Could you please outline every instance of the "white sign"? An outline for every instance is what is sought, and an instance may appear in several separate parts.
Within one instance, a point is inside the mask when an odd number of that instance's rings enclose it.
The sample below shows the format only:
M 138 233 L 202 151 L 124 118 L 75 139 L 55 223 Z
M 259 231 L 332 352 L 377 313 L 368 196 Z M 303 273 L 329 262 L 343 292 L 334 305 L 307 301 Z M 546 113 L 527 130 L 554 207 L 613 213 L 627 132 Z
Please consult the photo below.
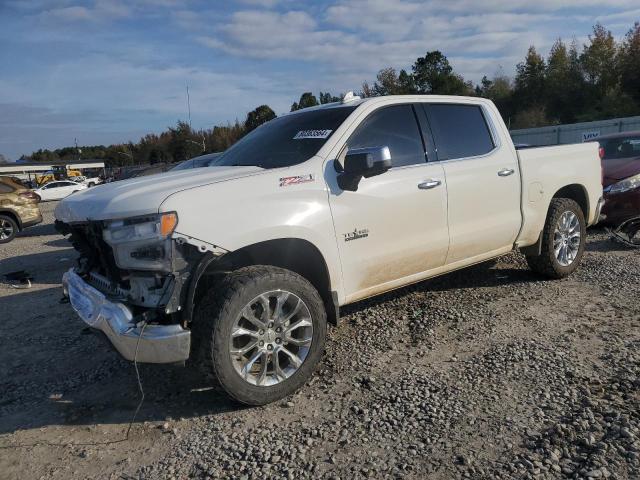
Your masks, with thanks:
M 599 130 L 596 130 L 592 131 L 588 131 L 582 132 L 582 142 L 586 142 L 591 141 L 595 139 L 600 136 L 600 132 Z
M 331 134 L 332 130 L 304 130 L 299 132 L 292 138 L 296 140 L 303 139 L 325 139 Z

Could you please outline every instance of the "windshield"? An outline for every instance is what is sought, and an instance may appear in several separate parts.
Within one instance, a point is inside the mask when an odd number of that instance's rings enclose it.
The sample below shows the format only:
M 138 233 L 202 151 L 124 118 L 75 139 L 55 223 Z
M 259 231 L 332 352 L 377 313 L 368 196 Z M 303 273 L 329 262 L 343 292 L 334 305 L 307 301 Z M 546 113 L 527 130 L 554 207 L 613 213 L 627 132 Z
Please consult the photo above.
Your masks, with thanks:
M 333 133 L 356 107 L 348 106 L 313 110 L 277 118 L 266 123 L 250 133 L 231 147 L 221 155 L 210 162 L 208 166 L 256 166 L 268 169 L 295 165 L 303 162 L 315 155 Z
M 614 159 L 636 157 L 640 156 L 640 136 L 632 136 L 628 137 L 615 138 L 601 141 L 601 146 L 604 151 L 603 159 Z

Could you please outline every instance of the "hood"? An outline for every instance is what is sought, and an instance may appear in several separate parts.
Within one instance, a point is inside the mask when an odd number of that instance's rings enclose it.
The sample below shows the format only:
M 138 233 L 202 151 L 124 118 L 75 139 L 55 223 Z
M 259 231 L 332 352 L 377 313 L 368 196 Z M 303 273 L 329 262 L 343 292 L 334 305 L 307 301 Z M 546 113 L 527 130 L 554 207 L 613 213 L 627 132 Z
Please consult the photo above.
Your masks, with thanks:
M 634 175 L 640 174 L 640 157 L 633 157 L 629 158 L 602 160 L 604 179 L 604 187 Z
M 160 205 L 167 197 L 174 193 L 192 188 L 240 178 L 263 171 L 260 167 L 246 166 L 218 166 L 174 171 L 148 176 L 135 178 L 96 186 L 65 198 L 55 209 L 55 217 L 64 223 L 122 218 L 148 214 L 157 212 Z

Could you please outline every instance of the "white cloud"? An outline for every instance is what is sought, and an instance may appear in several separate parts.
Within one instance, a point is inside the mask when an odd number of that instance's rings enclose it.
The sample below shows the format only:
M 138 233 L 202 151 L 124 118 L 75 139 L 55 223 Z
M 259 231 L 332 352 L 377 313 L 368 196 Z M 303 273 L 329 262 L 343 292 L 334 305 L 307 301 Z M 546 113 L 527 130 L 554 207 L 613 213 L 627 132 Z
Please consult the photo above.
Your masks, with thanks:
M 92 19 L 92 14 L 87 8 L 80 6 L 74 6 L 70 7 L 64 7 L 50 10 L 46 11 L 39 15 L 41 18 L 48 17 L 52 17 L 57 19 L 73 21 L 80 20 L 88 20 Z
M 240 58 L 279 59 L 325 65 L 335 73 L 352 77 L 371 78 L 379 68 L 386 66 L 408 67 L 416 57 L 430 50 L 439 50 L 452 59 L 455 70 L 477 82 L 480 78 L 477 65 L 487 65 L 494 72 L 499 63 L 511 74 L 515 66 L 511 59 L 523 58 L 529 45 L 535 44 L 543 54 L 560 35 L 569 41 L 574 35 L 582 39 L 596 20 L 585 15 L 585 8 L 600 5 L 600 0 L 574 0 L 562 2 L 555 0 L 488 0 L 481 2 L 469 0 L 430 1 L 420 2 L 408 0 L 339 0 L 319 16 L 313 16 L 297 3 L 299 10 L 282 13 L 273 11 L 251 10 L 233 13 L 226 24 L 197 39 L 202 44 Z M 612 0 L 611 4 L 621 8 L 636 6 L 637 0 Z
M 249 5 L 261 7 L 266 8 L 272 8 L 282 2 L 282 0 L 240 0 L 240 2 Z
M 37 14 L 35 17 L 42 21 L 55 20 L 53 21 L 73 22 L 82 21 L 101 22 L 119 18 L 128 17 L 131 13 L 131 9 L 125 4 L 117 0 L 97 0 L 90 6 L 84 6 L 78 5 L 58 7 L 44 10 Z

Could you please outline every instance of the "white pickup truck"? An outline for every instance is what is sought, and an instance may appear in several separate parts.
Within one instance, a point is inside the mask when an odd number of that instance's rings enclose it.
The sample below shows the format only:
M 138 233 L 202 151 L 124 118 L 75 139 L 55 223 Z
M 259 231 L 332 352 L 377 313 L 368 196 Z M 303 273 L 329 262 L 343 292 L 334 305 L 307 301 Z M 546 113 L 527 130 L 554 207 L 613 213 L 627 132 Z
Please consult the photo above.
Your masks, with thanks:
M 602 204 L 601 168 L 597 143 L 516 150 L 495 106 L 485 99 L 441 96 L 394 96 L 363 99 L 349 95 L 341 102 L 289 113 L 262 125 L 203 168 L 171 172 L 98 186 L 64 199 L 55 210 L 59 232 L 66 233 L 80 254 L 77 266 L 64 274 L 63 287 L 74 309 L 87 324 L 103 332 L 126 359 L 155 363 L 183 362 L 215 378 L 230 397 L 247 404 L 264 404 L 287 396 L 306 382 L 321 358 L 328 322 L 337 322 L 341 306 L 520 249 L 533 270 L 551 278 L 565 277 L 576 269 L 584 252 L 586 227 L 597 222 Z

